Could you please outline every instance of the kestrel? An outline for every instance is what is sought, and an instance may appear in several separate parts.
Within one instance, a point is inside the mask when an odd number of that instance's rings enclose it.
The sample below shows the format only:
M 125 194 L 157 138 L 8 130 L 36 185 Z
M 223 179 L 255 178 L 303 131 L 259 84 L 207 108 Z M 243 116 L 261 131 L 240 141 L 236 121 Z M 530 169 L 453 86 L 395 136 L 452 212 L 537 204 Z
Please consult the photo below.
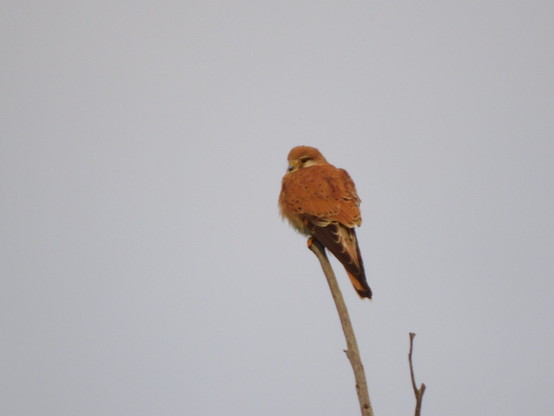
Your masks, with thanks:
M 297 146 L 288 153 L 289 171 L 283 176 L 279 204 L 281 215 L 285 218 L 301 233 L 316 239 L 334 255 L 343 265 L 356 291 L 361 298 L 372 298 L 372 293 L 367 281 L 354 227 L 361 224 L 359 205 L 361 201 L 357 194 L 354 183 L 347 172 L 330 164 L 316 148 L 305 146 Z

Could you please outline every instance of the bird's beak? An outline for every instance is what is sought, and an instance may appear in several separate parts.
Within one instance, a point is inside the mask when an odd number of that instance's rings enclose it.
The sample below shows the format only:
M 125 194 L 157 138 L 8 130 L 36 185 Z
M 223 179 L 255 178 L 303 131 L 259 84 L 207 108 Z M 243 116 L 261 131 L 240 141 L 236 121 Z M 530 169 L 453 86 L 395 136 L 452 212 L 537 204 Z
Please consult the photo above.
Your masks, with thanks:
M 295 170 L 298 165 L 298 161 L 290 161 L 289 164 L 288 168 L 288 172 L 290 172 L 294 170 Z

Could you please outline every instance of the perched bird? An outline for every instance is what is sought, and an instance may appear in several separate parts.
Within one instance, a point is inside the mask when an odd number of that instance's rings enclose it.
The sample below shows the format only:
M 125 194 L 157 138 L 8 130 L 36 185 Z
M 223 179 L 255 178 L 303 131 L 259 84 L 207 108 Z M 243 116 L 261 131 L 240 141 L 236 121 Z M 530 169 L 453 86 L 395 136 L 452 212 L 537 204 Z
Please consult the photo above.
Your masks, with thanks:
M 317 240 L 332 253 L 343 265 L 356 291 L 361 298 L 372 298 L 372 291 L 368 285 L 354 227 L 361 225 L 361 216 L 359 208 L 360 201 L 354 183 L 347 172 L 328 163 L 317 148 L 306 146 L 299 146 L 291 149 L 288 155 L 289 168 L 282 180 L 282 187 L 279 199 L 280 214 L 289 221 L 293 227 L 303 234 L 308 235 Z

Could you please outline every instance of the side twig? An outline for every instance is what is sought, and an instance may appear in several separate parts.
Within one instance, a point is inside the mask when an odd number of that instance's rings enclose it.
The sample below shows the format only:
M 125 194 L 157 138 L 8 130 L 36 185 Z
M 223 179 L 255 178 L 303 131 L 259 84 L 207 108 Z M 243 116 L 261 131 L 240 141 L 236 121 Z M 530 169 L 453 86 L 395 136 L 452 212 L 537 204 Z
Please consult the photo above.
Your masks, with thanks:
M 416 334 L 414 333 L 409 333 L 410 339 L 410 348 L 408 358 L 409 358 L 409 362 L 411 378 L 412 385 L 414 393 L 416 399 L 415 416 L 420 416 L 421 412 L 421 406 L 423 397 L 426 387 L 423 382 L 418 390 L 415 380 L 412 358 L 413 346 L 413 340 Z
M 344 350 L 352 366 L 356 383 L 356 390 L 360 406 L 362 416 L 373 416 L 364 369 L 361 360 L 355 335 L 350 319 L 346 305 L 343 298 L 335 276 L 324 249 L 320 242 L 315 239 L 311 239 L 308 243 L 308 247 L 316 256 L 320 262 L 332 294 L 340 320 L 345 337 L 348 350 Z

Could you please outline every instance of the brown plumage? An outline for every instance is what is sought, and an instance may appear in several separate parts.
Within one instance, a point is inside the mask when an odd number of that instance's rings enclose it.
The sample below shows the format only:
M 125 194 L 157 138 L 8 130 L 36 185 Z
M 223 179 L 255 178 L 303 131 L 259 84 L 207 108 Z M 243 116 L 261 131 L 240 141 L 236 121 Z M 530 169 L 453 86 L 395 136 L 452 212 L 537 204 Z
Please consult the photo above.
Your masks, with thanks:
M 359 296 L 371 299 L 372 293 L 368 285 L 354 227 L 361 225 L 361 216 L 359 208 L 360 200 L 356 192 L 355 185 L 347 172 L 330 164 L 316 148 L 305 146 L 300 146 L 292 148 L 288 156 L 289 168 L 283 178 L 279 204 L 281 215 L 289 221 L 297 230 L 318 240 L 343 264 L 352 283 Z

